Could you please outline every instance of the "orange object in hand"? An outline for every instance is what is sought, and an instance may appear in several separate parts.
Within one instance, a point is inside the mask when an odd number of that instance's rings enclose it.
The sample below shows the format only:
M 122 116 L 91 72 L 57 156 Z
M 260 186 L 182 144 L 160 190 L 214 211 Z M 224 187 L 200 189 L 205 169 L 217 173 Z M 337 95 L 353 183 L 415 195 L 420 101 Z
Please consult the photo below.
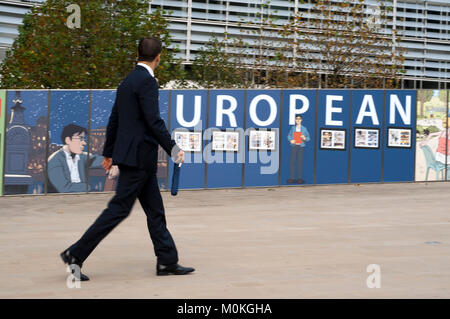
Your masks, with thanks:
M 294 136 L 295 144 L 302 144 L 303 141 L 302 136 L 303 135 L 302 132 L 294 132 Z

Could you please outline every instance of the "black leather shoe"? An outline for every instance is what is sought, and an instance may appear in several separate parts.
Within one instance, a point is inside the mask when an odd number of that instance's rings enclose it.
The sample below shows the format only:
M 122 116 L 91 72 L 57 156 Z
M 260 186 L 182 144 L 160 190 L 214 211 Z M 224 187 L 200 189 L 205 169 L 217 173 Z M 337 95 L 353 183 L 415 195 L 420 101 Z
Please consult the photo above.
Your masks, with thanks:
M 81 281 L 88 281 L 89 279 L 90 278 L 82 273 L 81 272 L 82 262 L 80 262 L 77 258 L 70 254 L 70 252 L 67 248 L 65 251 L 60 254 L 61 257 L 64 263 L 69 265 L 73 265 L 73 264 L 77 265 L 80 269 L 80 278 L 76 278 L 79 279 Z M 72 274 L 74 274 L 75 278 L 77 275 L 74 268 L 73 270 L 72 268 Z
M 195 271 L 195 269 L 190 267 L 184 267 L 178 264 L 164 265 L 158 263 L 157 266 L 157 275 L 159 276 L 172 275 L 185 275 L 194 271 Z

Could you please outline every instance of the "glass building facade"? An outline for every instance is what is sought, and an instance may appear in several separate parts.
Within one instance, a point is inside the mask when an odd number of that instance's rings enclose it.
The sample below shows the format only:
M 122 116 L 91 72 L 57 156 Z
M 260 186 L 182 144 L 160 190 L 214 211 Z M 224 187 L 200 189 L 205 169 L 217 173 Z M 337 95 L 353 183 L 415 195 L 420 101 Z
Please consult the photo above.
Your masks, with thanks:
M 223 38 L 225 34 L 234 35 L 242 34 L 242 22 L 252 21 L 256 27 L 264 15 L 272 14 L 278 18 L 277 23 L 283 23 L 300 11 L 308 10 L 314 0 L 292 0 L 271 0 L 268 7 L 264 6 L 266 0 L 154 0 L 149 7 L 149 11 L 154 10 L 159 7 L 165 10 L 174 44 L 180 48 L 180 56 L 186 65 L 192 63 L 196 53 L 213 36 L 219 39 Z M 406 71 L 403 83 L 404 87 L 413 88 L 450 88 L 450 0 L 392 0 L 383 1 L 385 5 L 392 6 L 393 10 L 389 12 L 391 22 L 386 27 L 386 33 L 391 33 L 394 28 L 401 37 L 401 42 L 396 44 L 405 48 L 405 60 L 404 64 Z M 0 1 L 0 59 L 4 58 L 4 53 L 12 44 L 14 39 L 17 35 L 17 27 L 21 22 L 22 15 L 28 11 L 29 7 L 40 1 Z M 372 0 L 366 0 L 368 14 L 375 8 L 376 2 Z
M 401 37 L 400 45 L 406 49 L 404 66 L 406 71 L 404 86 L 411 88 L 450 88 L 450 0 L 393 0 L 382 2 L 388 6 L 392 6 L 393 10 L 389 13 L 391 22 L 386 28 L 386 32 L 391 34 L 394 28 Z M 193 0 L 176 1 L 168 0 L 154 0 L 152 4 L 152 10 L 159 6 L 167 11 L 172 36 L 181 51 L 181 57 L 189 64 L 195 56 L 195 52 L 213 35 L 219 39 L 223 38 L 225 33 L 231 36 L 241 33 L 242 21 L 251 21 L 257 24 L 259 19 L 265 15 L 271 14 L 277 17 L 277 23 L 282 23 L 293 16 L 299 11 L 308 10 L 314 0 L 307 0 L 303 3 L 299 0 L 270 1 L 268 8 L 262 5 L 267 1 L 261 0 Z M 376 1 L 366 0 L 368 15 L 375 7 Z

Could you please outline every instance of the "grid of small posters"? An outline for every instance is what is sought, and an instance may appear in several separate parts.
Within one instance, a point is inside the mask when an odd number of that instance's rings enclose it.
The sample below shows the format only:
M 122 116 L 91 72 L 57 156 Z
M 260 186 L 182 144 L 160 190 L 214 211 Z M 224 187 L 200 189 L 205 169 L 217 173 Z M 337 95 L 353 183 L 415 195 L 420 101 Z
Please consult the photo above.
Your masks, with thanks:
M 379 148 L 379 129 L 371 128 L 355 128 L 355 143 L 354 147 L 357 148 Z
M 250 130 L 249 139 L 249 149 L 252 150 L 275 150 L 276 132 L 277 131 L 272 131 L 266 130 L 268 131 L 258 130 Z
M 201 140 L 202 142 L 201 136 L 201 132 L 193 132 L 177 131 L 179 132 L 175 132 L 175 140 L 177 144 L 183 151 L 188 152 L 201 152 L 201 145 L 202 147 Z
M 407 128 L 388 128 L 388 147 L 410 148 L 411 146 L 411 133 L 412 133 L 411 129 Z
M 320 148 L 323 149 L 344 150 L 345 150 L 346 145 L 345 144 L 345 137 L 346 131 L 344 130 L 321 129 L 321 139 Z
M 213 139 L 212 150 L 215 151 L 232 151 L 236 152 L 238 151 L 239 139 L 239 133 L 237 132 L 232 132 L 214 131 L 213 134 Z

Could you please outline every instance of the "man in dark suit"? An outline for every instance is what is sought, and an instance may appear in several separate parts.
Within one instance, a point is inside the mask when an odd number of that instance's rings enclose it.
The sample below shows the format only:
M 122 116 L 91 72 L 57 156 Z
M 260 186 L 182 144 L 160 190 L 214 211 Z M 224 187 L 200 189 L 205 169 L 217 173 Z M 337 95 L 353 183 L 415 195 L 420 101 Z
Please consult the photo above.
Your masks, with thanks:
M 138 51 L 139 59 L 137 66 L 122 82 L 118 87 L 116 98 L 109 120 L 106 133 L 106 140 L 103 153 L 104 159 L 102 166 L 108 171 L 113 164 L 119 166 L 120 174 L 115 196 L 110 201 L 107 207 L 93 224 L 77 242 L 61 253 L 61 257 L 65 263 L 71 265 L 76 264 L 80 269 L 85 260 L 105 236 L 128 216 L 137 198 L 147 216 L 147 224 L 157 260 L 156 271 L 157 275 L 183 275 L 192 272 L 194 268 L 184 267 L 178 264 L 178 256 L 176 247 L 171 235 L 167 229 L 163 204 L 156 177 L 158 144 L 178 163 L 182 163 L 184 159 L 184 154 L 172 139 L 163 121 L 160 116 L 158 104 L 158 85 L 154 77 L 153 70 L 158 66 L 161 56 L 161 42 L 154 38 L 144 38 L 139 43 Z M 80 281 L 90 279 L 79 271 Z

